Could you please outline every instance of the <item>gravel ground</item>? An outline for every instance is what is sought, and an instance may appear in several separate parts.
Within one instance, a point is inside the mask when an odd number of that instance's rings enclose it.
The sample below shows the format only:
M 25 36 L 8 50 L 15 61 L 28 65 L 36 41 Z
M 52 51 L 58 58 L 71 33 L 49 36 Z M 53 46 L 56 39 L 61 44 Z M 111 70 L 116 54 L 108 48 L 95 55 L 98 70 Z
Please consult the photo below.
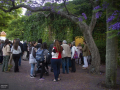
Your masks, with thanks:
M 52 81 L 52 80 L 54 77 L 53 71 L 52 73 L 51 71 L 49 76 L 46 76 L 44 75 L 45 80 L 41 81 L 39 79 L 39 74 L 34 78 L 30 78 L 29 74 L 30 72 L 30 65 L 28 61 L 22 61 L 22 65 L 19 68 L 20 73 L 14 73 L 13 71 L 13 67 L 12 67 L 10 72 L 4 73 L 6 72 L 2 72 L 2 65 L 0 65 L 0 84 L 7 84 L 9 85 L 8 89 L 0 89 L 3 90 L 112 90 L 114 89 L 105 89 L 98 84 L 104 81 L 105 81 L 105 65 L 101 65 L 100 71 L 104 72 L 99 75 L 92 74 L 88 73 L 88 70 L 83 70 L 81 65 L 76 64 L 76 72 L 74 73 L 64 74 L 60 73 L 61 81 L 55 82 Z M 117 84 L 120 85 L 120 66 L 117 71 Z M 119 87 L 115 90 L 120 90 L 120 87 Z M 62 72 L 62 68 L 61 71 Z M 14 66 L 14 63 L 13 64 Z

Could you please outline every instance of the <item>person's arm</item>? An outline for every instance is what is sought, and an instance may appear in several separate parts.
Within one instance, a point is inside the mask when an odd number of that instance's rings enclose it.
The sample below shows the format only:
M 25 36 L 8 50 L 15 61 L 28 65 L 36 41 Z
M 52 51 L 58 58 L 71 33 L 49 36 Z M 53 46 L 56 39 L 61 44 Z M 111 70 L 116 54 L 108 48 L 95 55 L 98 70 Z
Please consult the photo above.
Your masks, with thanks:
M 21 51 L 21 47 L 19 45 L 19 53 L 23 52 Z

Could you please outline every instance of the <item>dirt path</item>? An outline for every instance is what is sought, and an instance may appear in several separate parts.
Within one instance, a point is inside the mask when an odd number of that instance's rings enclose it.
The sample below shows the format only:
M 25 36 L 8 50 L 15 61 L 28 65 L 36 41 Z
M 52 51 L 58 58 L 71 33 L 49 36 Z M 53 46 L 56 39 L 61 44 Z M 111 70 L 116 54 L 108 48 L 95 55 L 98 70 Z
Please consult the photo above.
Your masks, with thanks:
M 61 72 L 60 76 L 62 80 L 57 82 L 53 82 L 52 80 L 54 77 L 53 73 L 51 71 L 49 76 L 44 76 L 45 80 L 43 81 L 39 81 L 39 75 L 36 75 L 38 76 L 34 78 L 30 78 L 29 74 L 30 70 L 30 66 L 28 62 L 29 61 L 22 61 L 22 65 L 19 68 L 20 72 L 18 73 L 14 73 L 13 71 L 13 67 L 10 72 L 6 73 L 5 72 L 1 72 L 2 65 L 0 65 L 0 84 L 9 84 L 9 89 L 5 89 L 8 90 L 108 90 L 103 88 L 99 86 L 98 87 L 98 82 L 99 83 L 105 80 L 105 73 L 100 74 L 102 75 L 96 75 L 90 74 L 89 75 L 88 70 L 82 70 L 81 67 L 82 69 L 81 65 L 76 64 L 76 69 L 77 69 L 76 73 L 71 73 L 71 72 L 68 74 L 62 74 Z M 118 68 L 117 79 L 117 83 L 120 84 L 120 68 Z M 101 67 L 101 70 L 105 72 L 105 67 L 103 64 Z M 120 89 L 116 89 L 116 90 L 120 90 Z M 62 73 L 62 68 L 61 71 Z M 4 90 L 3 88 L 2 90 Z M 109 90 L 111 89 L 107 89 Z

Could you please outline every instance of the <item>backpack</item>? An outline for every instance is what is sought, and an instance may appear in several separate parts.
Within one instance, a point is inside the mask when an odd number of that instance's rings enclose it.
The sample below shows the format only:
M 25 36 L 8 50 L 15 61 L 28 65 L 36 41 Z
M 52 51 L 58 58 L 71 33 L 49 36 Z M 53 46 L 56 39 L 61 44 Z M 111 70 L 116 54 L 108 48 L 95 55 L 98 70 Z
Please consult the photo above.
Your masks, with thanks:
M 38 61 L 43 62 L 44 60 L 44 50 L 43 50 L 39 48 L 38 49 L 36 53 L 36 61 Z

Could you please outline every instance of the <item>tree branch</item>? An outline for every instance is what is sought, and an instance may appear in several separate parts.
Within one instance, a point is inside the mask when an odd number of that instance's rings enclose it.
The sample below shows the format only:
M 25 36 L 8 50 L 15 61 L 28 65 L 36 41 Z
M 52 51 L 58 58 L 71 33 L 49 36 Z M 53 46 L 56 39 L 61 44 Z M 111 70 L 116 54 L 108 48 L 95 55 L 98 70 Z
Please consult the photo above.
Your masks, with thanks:
M 18 4 L 20 5 L 15 5 L 17 6 L 12 7 L 7 10 L 2 7 L 0 7 L 0 9 L 4 11 L 5 12 L 10 12 L 15 9 L 17 9 L 23 7 L 31 11 L 32 12 L 46 11 L 50 11 L 48 12 L 59 15 L 66 18 L 75 23 L 79 22 L 79 25 L 80 26 L 86 28 L 84 27 L 88 27 L 88 25 L 84 22 L 80 22 L 79 21 L 78 17 L 74 15 L 69 14 L 68 16 L 68 13 L 62 12 L 57 13 L 59 12 L 57 11 L 53 11 L 52 8 L 48 8 L 38 7 L 32 7 L 28 5 L 22 4 Z M 47 17 L 51 14 L 49 14 L 45 17 Z M 42 12 L 42 14 L 43 14 L 43 13 Z
M 12 6 L 15 7 L 15 1 L 10 1 L 12 2 Z
M 65 2 L 66 4 L 66 0 L 64 0 L 64 6 L 69 16 L 69 14 L 70 14 L 67 8 Z
M 92 16 L 91 21 L 89 25 L 89 29 L 92 34 L 92 32 L 95 26 L 97 21 L 96 14 L 95 12 L 92 12 Z M 94 10 L 94 7 L 98 5 L 100 1 L 101 0 L 92 1 L 94 0 L 89 0 L 91 3 L 93 7 Z
M 89 29 L 92 34 L 92 32 L 95 26 L 97 21 L 96 14 L 94 11 L 92 14 L 92 18 L 90 24 L 89 25 Z

